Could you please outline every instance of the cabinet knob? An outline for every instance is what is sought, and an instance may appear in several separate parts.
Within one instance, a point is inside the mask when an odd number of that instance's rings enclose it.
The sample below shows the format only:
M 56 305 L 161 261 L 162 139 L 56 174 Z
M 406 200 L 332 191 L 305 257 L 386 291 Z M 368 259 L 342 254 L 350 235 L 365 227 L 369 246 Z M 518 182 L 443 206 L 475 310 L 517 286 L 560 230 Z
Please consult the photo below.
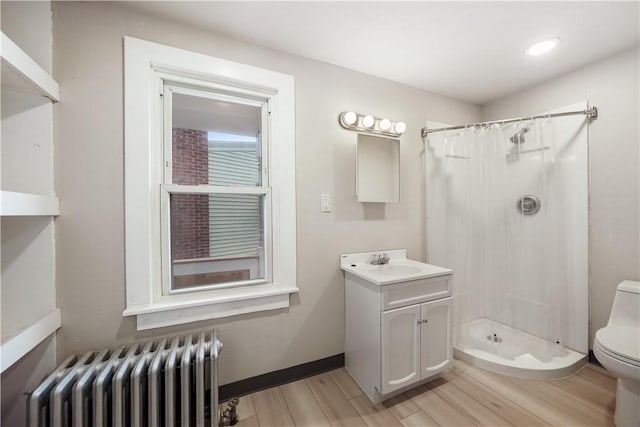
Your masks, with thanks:
M 416 324 L 420 324 L 423 322 L 420 320 L 416 322 L 418 323 Z

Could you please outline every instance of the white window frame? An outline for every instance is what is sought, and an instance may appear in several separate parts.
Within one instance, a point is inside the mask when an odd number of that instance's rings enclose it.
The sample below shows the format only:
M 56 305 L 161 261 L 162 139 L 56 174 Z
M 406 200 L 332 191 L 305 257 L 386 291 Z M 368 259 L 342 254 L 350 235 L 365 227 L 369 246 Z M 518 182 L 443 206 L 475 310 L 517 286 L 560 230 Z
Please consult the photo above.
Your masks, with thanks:
M 251 93 L 249 98 L 225 95 L 220 95 L 216 92 L 220 88 L 210 87 L 206 82 L 197 88 L 186 88 L 178 84 L 179 78 L 163 73 L 158 75 L 162 81 L 163 89 L 162 93 L 164 153 L 162 182 L 160 186 L 161 190 L 161 236 L 162 252 L 161 271 L 162 293 L 159 300 L 166 300 L 168 295 L 195 292 L 199 293 L 198 298 L 209 296 L 216 296 L 214 292 L 222 288 L 272 282 L 272 238 L 271 215 L 271 189 L 269 185 L 268 152 L 269 142 L 273 136 L 270 132 L 269 120 L 269 98 L 265 98 L 262 93 Z M 245 194 L 264 197 L 265 265 L 267 274 L 265 278 L 234 282 L 176 290 L 171 289 L 172 279 L 170 233 L 170 212 L 169 199 L 171 194 Z M 263 159 L 261 174 L 262 186 L 248 187 L 234 187 L 207 185 L 196 185 L 174 184 L 173 179 L 172 148 L 171 138 L 173 126 L 172 113 L 172 99 L 173 93 L 202 97 L 227 102 L 241 103 L 261 108 L 261 115 L 262 129 L 266 129 L 266 141 L 262 141 L 262 150 L 261 155 Z M 202 292 L 207 289 L 214 289 L 207 295 Z M 243 91 L 244 96 L 250 95 Z
M 124 93 L 125 127 L 125 219 L 126 305 L 123 316 L 137 316 L 137 330 L 157 328 L 196 321 L 289 307 L 289 294 L 298 292 L 296 278 L 295 146 L 295 113 L 294 80 L 292 76 L 130 37 L 124 37 L 125 76 Z M 271 234 L 271 279 L 263 284 L 163 295 L 162 257 L 166 255 L 166 244 L 161 241 L 162 209 L 168 209 L 165 194 L 168 187 L 163 183 L 164 135 L 162 90 L 165 81 L 178 84 L 209 88 L 215 91 L 267 100 L 269 109 L 268 146 L 266 162 L 271 209 L 264 216 L 270 216 Z M 198 193 L 198 185 L 192 190 Z

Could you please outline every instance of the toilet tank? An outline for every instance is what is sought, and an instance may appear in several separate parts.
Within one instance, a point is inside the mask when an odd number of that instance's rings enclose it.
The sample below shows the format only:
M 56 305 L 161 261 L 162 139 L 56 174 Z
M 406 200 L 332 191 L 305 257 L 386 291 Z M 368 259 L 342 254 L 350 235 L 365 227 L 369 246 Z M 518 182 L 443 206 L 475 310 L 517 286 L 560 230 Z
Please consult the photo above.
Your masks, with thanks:
M 608 325 L 619 326 L 637 326 L 640 322 L 640 282 L 627 280 L 618 284 L 608 323 Z

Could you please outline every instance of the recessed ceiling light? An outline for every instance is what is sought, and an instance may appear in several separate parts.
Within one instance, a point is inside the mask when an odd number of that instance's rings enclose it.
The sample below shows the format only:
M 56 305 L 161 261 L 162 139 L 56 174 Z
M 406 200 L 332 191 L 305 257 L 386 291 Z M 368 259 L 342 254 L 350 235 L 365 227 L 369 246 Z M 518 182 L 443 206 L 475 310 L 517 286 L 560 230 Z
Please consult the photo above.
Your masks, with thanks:
M 524 53 L 529 56 L 537 56 L 549 52 L 559 44 L 560 40 L 555 38 L 539 42 L 533 45 L 526 49 Z

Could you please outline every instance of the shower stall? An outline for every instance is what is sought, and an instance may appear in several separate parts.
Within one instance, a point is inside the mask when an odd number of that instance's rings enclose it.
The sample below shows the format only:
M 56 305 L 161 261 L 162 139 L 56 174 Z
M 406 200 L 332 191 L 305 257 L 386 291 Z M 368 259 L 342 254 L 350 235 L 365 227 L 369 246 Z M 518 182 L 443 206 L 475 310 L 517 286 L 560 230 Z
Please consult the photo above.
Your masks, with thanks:
M 427 236 L 427 262 L 453 269 L 455 356 L 477 366 L 500 373 L 527 378 L 558 378 L 572 374 L 585 363 L 588 349 L 588 123 L 591 118 L 585 102 L 532 118 L 463 126 L 441 131 L 423 130 L 425 144 Z M 428 123 L 426 130 L 447 126 L 441 124 Z M 587 114 L 557 114 L 576 110 Z

